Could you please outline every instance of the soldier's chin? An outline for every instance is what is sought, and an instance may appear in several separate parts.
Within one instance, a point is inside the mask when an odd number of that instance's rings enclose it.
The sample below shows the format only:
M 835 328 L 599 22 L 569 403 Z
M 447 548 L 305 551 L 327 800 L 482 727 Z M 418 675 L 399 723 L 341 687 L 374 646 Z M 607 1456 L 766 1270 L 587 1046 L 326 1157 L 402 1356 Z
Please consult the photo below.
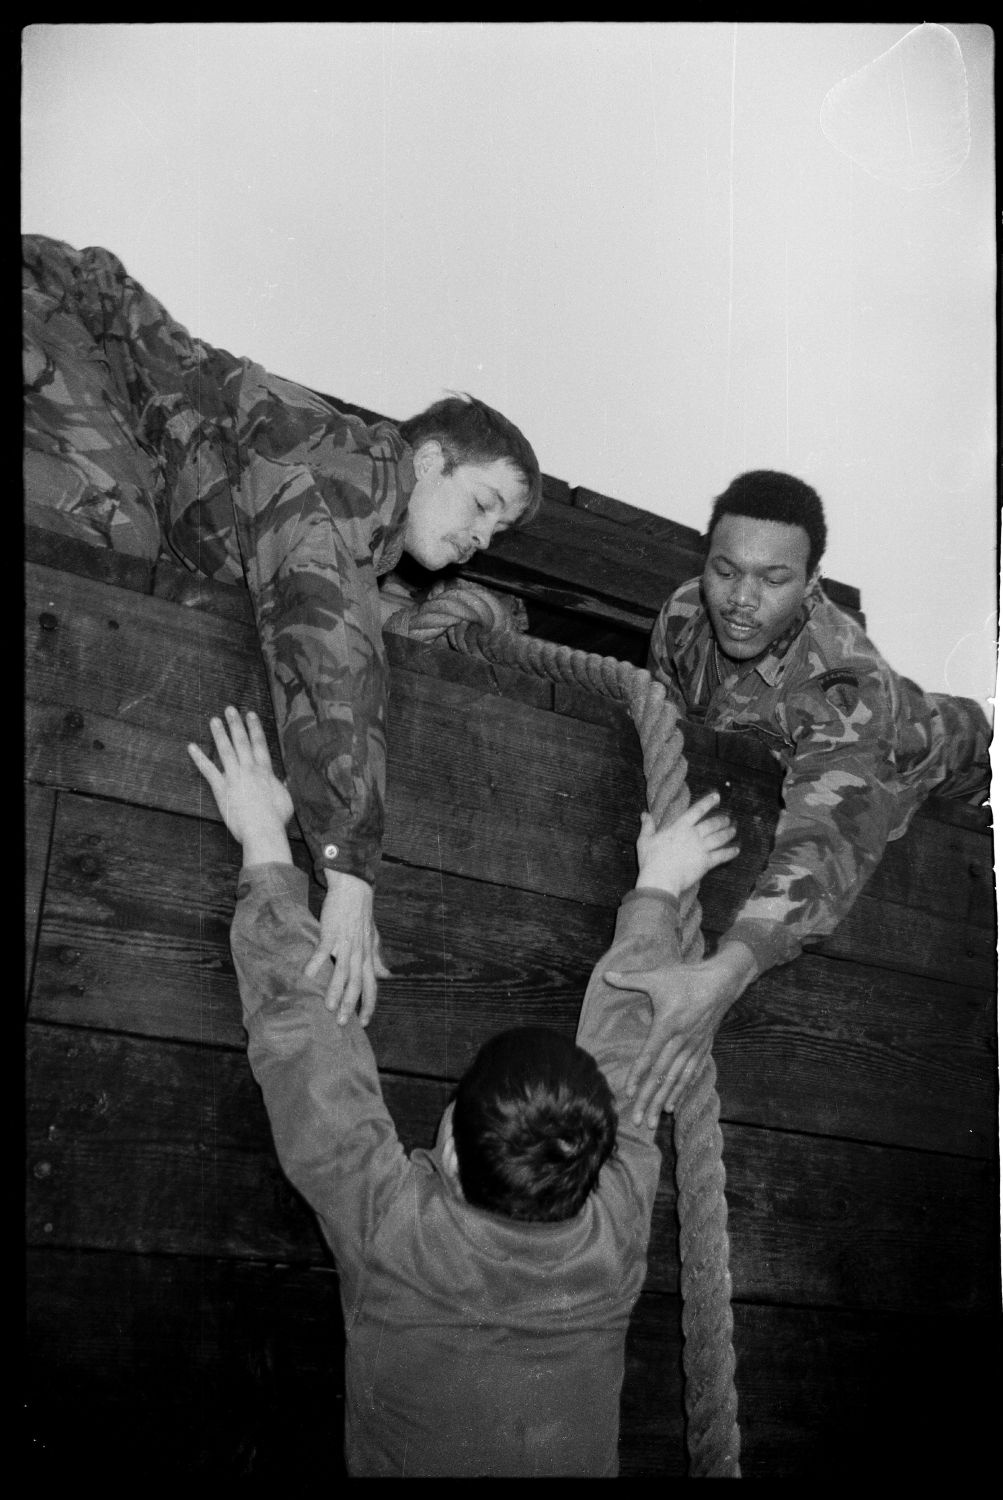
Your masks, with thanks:
M 735 638 L 722 626 L 715 625 L 715 635 L 718 648 L 725 657 L 738 661 L 743 661 L 762 655 L 765 649 L 761 639 L 761 632 L 757 631 L 743 638 Z
M 411 557 L 428 571 L 440 571 L 456 560 L 455 548 L 444 541 L 425 541 L 416 540 L 405 543 L 405 549 Z

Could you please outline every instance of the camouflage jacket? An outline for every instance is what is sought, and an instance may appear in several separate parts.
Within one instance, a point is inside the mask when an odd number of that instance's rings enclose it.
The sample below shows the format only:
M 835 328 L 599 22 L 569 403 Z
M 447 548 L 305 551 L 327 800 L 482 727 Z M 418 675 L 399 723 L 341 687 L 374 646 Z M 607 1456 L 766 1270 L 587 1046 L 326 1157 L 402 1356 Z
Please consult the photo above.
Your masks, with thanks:
M 268 373 L 261 366 L 195 339 L 103 248 L 76 249 L 43 236 L 25 236 L 25 331 L 31 354 L 26 395 L 27 500 L 61 511 L 59 526 L 77 521 L 111 545 L 138 525 L 152 537 L 152 557 L 162 544 L 194 571 L 217 580 L 248 583 L 269 678 L 284 764 L 299 821 L 319 874 L 328 867 L 374 881 L 382 840 L 387 680 L 376 578 L 394 567 L 402 552 L 407 506 L 415 481 L 410 447 L 391 423 L 367 424 L 337 410 L 313 392 Z
M 685 715 L 713 730 L 752 733 L 784 768 L 781 811 L 769 860 L 725 936 L 743 941 L 754 953 L 759 971 L 795 957 L 806 939 L 830 933 L 845 916 L 882 856 L 887 841 L 902 836 L 922 798 L 956 772 L 977 763 L 981 769 L 969 783 L 959 774 L 960 796 L 976 792 L 988 770 L 988 724 L 975 702 L 928 694 L 889 667 L 859 624 L 825 597 L 817 584 L 809 589 L 801 614 L 760 660 L 736 665 L 720 655 L 700 593 L 700 578 L 684 583 L 661 609 L 650 642 L 648 668 L 669 688 Z
M 415 481 L 410 448 L 388 422 L 369 427 L 360 419 L 336 411 L 312 393 L 243 361 L 227 374 L 226 397 L 229 408 L 217 423 L 227 470 L 207 492 L 205 484 L 205 414 L 187 410 L 167 416 L 156 442 L 166 458 L 173 504 L 164 539 L 185 564 L 218 579 L 247 579 L 270 683 L 285 769 L 299 822 L 320 879 L 327 868 L 375 881 L 383 836 L 388 682 L 377 580 L 401 558 L 407 505 Z M 145 425 L 163 418 L 148 411 Z

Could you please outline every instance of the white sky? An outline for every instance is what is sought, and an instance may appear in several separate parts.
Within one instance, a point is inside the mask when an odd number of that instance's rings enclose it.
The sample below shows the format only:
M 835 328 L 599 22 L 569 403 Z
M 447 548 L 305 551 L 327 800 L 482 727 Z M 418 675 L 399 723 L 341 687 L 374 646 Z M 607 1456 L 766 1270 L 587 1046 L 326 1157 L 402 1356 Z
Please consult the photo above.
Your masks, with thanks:
M 915 23 L 364 23 L 33 24 L 23 32 L 22 220 L 25 230 L 109 248 L 193 332 L 288 377 L 401 418 L 453 388 L 474 391 L 523 426 L 546 471 L 702 529 L 713 496 L 745 468 L 786 468 L 819 488 L 831 527 L 825 572 L 860 588 L 871 635 L 892 664 L 930 689 L 990 699 L 996 678 L 996 369 L 993 33 L 985 24 L 950 25 L 962 72 L 895 46 Z M 872 63 L 845 91 L 841 143 L 870 164 L 855 163 L 819 126 L 827 93 Z M 904 183 L 901 162 L 949 162 L 932 187 Z M 971 149 L 937 154 L 963 138 L 966 106 Z

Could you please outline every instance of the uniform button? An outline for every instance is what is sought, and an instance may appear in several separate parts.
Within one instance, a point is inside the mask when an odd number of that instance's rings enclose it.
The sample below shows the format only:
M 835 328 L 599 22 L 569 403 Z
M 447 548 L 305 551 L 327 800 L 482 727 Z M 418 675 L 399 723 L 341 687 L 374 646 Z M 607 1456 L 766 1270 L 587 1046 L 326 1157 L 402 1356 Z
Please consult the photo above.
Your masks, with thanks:
M 339 850 L 337 845 L 332 843 L 325 846 L 323 852 L 325 859 L 331 859 L 337 857 Z

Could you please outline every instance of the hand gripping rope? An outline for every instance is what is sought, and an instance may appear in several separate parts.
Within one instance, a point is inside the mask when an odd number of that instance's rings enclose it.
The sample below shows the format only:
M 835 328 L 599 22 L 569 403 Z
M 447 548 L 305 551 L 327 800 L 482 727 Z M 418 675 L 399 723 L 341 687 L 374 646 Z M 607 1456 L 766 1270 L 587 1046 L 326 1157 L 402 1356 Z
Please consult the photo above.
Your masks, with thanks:
M 690 1477 L 741 1477 L 726 1198 L 715 1062 L 710 1055 L 675 1110 L 674 1121 L 682 1305 L 684 1392 Z M 690 801 L 677 709 L 650 673 L 625 662 L 520 634 L 519 601 L 506 601 L 477 585 L 461 582 L 437 585 L 423 605 L 401 609 L 384 628 L 428 643 L 445 637 L 451 647 L 495 664 L 517 667 L 539 677 L 604 694 L 627 705 L 640 737 L 650 813 L 658 826 L 684 812 Z M 682 954 L 687 963 L 699 961 L 703 952 L 700 909 L 695 888 L 685 894 L 680 904 Z

